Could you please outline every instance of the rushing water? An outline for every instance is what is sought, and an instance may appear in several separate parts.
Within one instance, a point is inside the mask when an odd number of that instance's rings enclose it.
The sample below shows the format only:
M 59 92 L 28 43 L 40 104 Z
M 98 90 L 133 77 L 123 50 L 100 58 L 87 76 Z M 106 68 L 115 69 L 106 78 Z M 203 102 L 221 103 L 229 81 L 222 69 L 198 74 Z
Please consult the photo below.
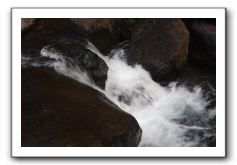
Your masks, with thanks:
M 73 59 L 66 57 L 62 54 L 47 46 L 41 50 L 41 57 L 33 59 L 31 58 L 22 58 L 22 66 L 29 64 L 36 67 L 41 66 L 52 67 L 57 72 L 74 79 L 95 89 L 103 93 L 106 97 L 112 101 L 122 109 L 135 117 L 143 131 L 142 138 L 139 146 L 207 146 L 207 142 L 210 137 L 215 137 L 215 127 L 209 123 L 211 120 L 215 119 L 215 109 L 208 109 L 209 101 L 203 94 L 201 87 L 195 87 L 191 89 L 171 82 L 168 86 L 164 87 L 153 81 L 149 73 L 138 64 L 134 66 L 128 65 L 126 61 L 125 52 L 123 49 L 116 49 L 111 51 L 109 56 L 105 56 L 100 53 L 93 44 L 88 43 L 87 48 L 105 61 L 109 69 L 108 70 L 105 91 L 96 86 L 91 78 L 77 66 Z

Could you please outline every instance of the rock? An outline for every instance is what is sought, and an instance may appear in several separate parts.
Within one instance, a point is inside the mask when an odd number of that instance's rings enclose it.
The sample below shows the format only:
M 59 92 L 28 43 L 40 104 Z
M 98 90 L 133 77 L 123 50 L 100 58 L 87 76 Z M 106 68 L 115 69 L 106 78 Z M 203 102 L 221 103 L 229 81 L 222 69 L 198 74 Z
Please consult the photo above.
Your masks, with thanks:
M 105 55 L 107 55 L 110 51 L 112 46 L 121 41 L 121 39 L 120 39 L 118 34 L 116 33 L 114 33 L 114 34 L 110 32 L 106 29 L 102 29 L 95 31 L 91 33 L 90 32 L 89 39 L 98 49 L 99 50 Z
M 52 71 L 40 68 L 29 68 L 25 69 L 22 69 L 22 78 L 21 125 L 22 130 L 21 145 L 24 147 L 67 147 L 104 146 L 138 146 L 141 136 L 141 130 L 135 118 L 120 109 L 115 105 L 106 99 L 105 96 L 98 92 L 69 78 L 59 75 Z
M 184 21 L 190 32 L 190 38 L 189 55 L 190 59 L 200 64 L 202 64 L 215 68 L 216 64 L 216 30 L 215 19 L 185 19 Z
M 131 39 L 128 60 L 131 63 L 139 63 L 152 74 L 153 79 L 158 80 L 166 79 L 170 77 L 183 68 L 187 61 L 188 55 L 189 32 L 187 30 L 182 20 L 178 19 L 140 19 L 133 29 Z
M 22 54 L 25 56 L 32 57 L 36 57 L 40 56 L 40 52 L 42 48 L 48 45 L 50 45 L 62 40 L 70 39 L 74 39 L 79 41 L 82 43 L 86 43 L 86 33 L 82 28 L 78 26 L 69 19 L 64 19 L 58 18 L 54 19 L 46 18 L 48 19 L 43 18 L 45 19 L 37 19 L 35 20 L 33 25 L 22 33 L 21 44 L 22 42 Z
M 105 19 L 101 18 L 95 18 L 91 19 L 89 18 L 85 19 L 79 18 L 72 18 L 71 20 L 77 24 L 78 25 L 84 28 L 85 32 L 86 30 L 88 34 L 88 39 L 104 54 L 106 55 L 111 49 L 112 46 L 124 40 L 124 36 L 121 35 L 120 28 L 119 24 L 120 26 L 121 19 L 115 18 L 112 19 L 108 18 Z
M 40 56 L 40 51 L 41 53 L 42 48 L 48 46 L 48 50 L 52 48 L 57 52 L 61 53 L 64 56 L 69 57 L 78 62 L 78 66 L 83 70 L 87 72 L 89 76 L 93 79 L 96 85 L 104 89 L 105 85 L 105 80 L 106 82 L 108 68 L 104 61 L 97 56 L 86 48 L 87 40 L 86 35 L 87 35 L 83 28 L 74 23 L 69 19 L 40 19 L 35 21 L 34 25 L 26 32 L 22 34 L 22 54 L 27 57 L 36 57 Z
M 21 21 L 21 30 L 23 31 L 28 28 L 32 25 L 33 25 L 33 23 L 35 19 L 31 18 L 22 18 Z
M 97 86 L 103 89 L 105 88 L 105 82 L 107 78 L 108 67 L 107 66 L 104 61 L 95 54 L 86 48 L 84 44 L 79 41 L 72 39 L 68 39 L 66 40 L 58 41 L 57 43 L 47 46 L 48 51 L 52 50 L 59 53 L 65 57 L 68 57 L 73 60 L 82 71 L 86 72 L 88 76 L 92 79 Z

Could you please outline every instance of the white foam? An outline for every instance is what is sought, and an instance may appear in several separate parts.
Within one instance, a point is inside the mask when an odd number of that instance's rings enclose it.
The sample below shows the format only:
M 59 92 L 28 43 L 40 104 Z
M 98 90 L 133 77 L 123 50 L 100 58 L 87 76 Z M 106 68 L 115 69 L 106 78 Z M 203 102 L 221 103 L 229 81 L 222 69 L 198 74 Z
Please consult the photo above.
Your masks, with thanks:
M 177 87 L 175 83 L 171 84 L 169 88 L 166 88 L 153 81 L 149 73 L 139 65 L 135 65 L 134 67 L 127 65 L 126 61 L 122 60 L 121 55 L 123 54 L 123 50 L 117 50 L 111 59 L 106 62 L 109 68 L 107 81 L 106 82 L 105 95 L 118 105 L 124 110 L 133 115 L 137 120 L 143 131 L 142 139 L 140 145 L 141 146 L 193 146 L 197 145 L 198 141 L 187 140 L 185 135 L 189 129 L 206 129 L 195 126 L 186 126 L 178 124 L 173 120 L 182 120 L 186 113 L 190 113 L 194 115 L 202 113 L 208 104 L 208 102 L 204 99 L 200 88 L 195 88 L 192 92 L 184 87 Z M 121 99 L 121 97 L 125 97 L 125 99 Z

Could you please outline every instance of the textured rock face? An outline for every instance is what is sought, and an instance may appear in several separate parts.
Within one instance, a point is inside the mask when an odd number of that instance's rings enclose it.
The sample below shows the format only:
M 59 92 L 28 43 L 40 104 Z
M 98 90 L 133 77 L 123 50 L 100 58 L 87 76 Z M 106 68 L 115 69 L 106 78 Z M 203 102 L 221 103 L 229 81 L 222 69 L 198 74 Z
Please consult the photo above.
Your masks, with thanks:
M 189 19 L 184 19 L 184 21 L 188 28 L 190 32 L 190 37 L 189 54 L 190 58 L 200 64 L 202 64 L 206 65 L 210 67 L 215 67 L 216 65 L 216 26 L 215 19 L 199 19 L 195 20 Z
M 96 85 L 104 89 L 107 75 L 108 68 L 104 61 L 98 57 L 93 53 L 86 48 L 86 34 L 84 30 L 80 27 L 75 24 L 69 19 L 38 19 L 32 27 L 22 34 L 22 54 L 27 57 L 36 57 L 40 56 L 40 52 L 44 46 L 48 46 L 48 49 L 53 49 L 64 56 L 69 57 L 76 61 L 81 70 L 83 70 L 87 72 L 89 76 L 93 79 Z
M 157 80 L 161 79 L 168 76 L 171 76 L 174 71 L 179 70 L 186 64 L 188 55 L 189 33 L 183 23 L 180 19 L 141 19 L 135 26 L 132 32 L 131 44 L 128 57 L 130 62 L 136 62 L 142 64 L 145 68 L 151 72 L 153 78 Z
M 56 147 L 97 146 L 136 146 L 139 144 L 141 136 L 141 130 L 135 118 L 124 112 L 106 99 L 103 95 L 92 89 L 66 77 L 56 74 L 52 71 L 40 68 L 29 68 L 22 70 L 22 131 L 22 146 L 35 147 Z

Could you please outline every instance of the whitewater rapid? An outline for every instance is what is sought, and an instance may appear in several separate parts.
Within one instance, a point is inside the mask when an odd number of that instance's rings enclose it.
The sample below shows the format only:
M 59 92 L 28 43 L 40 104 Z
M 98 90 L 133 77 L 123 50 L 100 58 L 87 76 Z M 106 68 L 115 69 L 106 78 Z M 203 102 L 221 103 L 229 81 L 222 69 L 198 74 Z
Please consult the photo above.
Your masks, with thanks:
M 67 57 L 51 48 L 48 45 L 41 50 L 41 56 L 37 59 L 32 59 L 22 58 L 22 65 L 29 64 L 36 67 L 42 66 L 54 68 L 57 73 L 65 75 L 91 87 L 101 92 L 109 99 L 117 105 L 123 110 L 134 116 L 138 122 L 142 130 L 142 137 L 139 146 L 158 146 L 162 147 L 197 146 L 206 146 L 205 139 L 214 135 L 209 123 L 209 121 L 215 118 L 215 109 L 207 110 L 209 103 L 208 99 L 204 97 L 202 89 L 199 87 L 195 87 L 191 90 L 175 83 L 171 83 L 166 87 L 161 86 L 157 82 L 153 81 L 149 73 L 140 65 L 131 66 L 127 64 L 126 55 L 124 49 L 115 49 L 110 52 L 110 56 L 104 56 L 93 44 L 88 42 L 87 49 L 91 51 L 104 60 L 108 67 L 107 79 L 104 90 L 97 87 L 93 81 L 86 72 L 83 72 L 71 58 Z

